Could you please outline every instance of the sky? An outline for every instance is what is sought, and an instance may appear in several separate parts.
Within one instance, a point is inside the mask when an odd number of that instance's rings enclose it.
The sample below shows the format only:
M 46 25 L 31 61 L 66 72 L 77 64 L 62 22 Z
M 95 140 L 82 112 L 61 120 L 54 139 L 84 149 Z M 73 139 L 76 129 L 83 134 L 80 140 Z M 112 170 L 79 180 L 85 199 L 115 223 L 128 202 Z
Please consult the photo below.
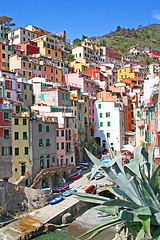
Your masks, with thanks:
M 65 0 L 42 0 L 34 0 L 30 1 L 16 0 L 8 0 L 6 1 L 1 1 L 0 6 L 0 16 L 8 16 L 12 18 L 14 23 L 16 24 L 14 28 L 23 27 L 25 28 L 28 25 L 33 25 L 42 28 L 51 32 L 54 34 L 61 31 L 66 30 L 67 35 L 67 39 L 72 40 L 76 38 L 81 38 L 83 34 L 88 37 L 98 36 L 102 36 L 116 30 L 118 25 L 124 28 L 136 28 L 140 25 L 144 26 L 155 23 L 160 24 L 160 0 L 154 0 L 151 1 L 147 0 L 113 0 Z

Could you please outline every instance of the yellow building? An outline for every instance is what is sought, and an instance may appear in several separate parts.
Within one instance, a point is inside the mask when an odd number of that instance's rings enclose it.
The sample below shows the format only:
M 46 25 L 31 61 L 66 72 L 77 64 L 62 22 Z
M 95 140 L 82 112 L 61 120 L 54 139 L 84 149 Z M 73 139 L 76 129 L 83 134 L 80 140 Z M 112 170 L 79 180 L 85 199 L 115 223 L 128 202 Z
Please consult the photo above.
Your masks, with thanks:
M 127 78 L 135 78 L 144 79 L 144 72 L 141 67 L 142 66 L 138 65 L 133 67 L 131 67 L 129 63 L 128 65 L 126 65 L 123 67 L 119 69 L 118 70 L 118 82 L 119 82 L 124 79 Z
M 87 74 L 87 70 L 88 66 L 86 64 L 86 59 L 84 59 L 80 57 L 70 63 L 73 68 L 74 66 L 75 72 L 78 68 L 79 69 L 81 73 Z
M 33 41 L 37 43 L 37 45 L 40 49 L 38 50 L 40 50 L 40 54 L 46 57 L 51 57 L 52 59 L 56 58 L 57 59 L 61 59 L 62 57 L 61 50 L 59 49 L 57 39 L 51 36 L 45 35 L 40 37 L 39 37 L 33 40 Z
M 1 55 L 0 57 L 1 61 L 0 66 L 1 64 L 1 70 L 8 71 L 9 71 L 9 58 L 12 54 L 12 47 L 13 46 L 9 45 L 9 41 L 8 41 L 1 39 L 2 42 L 0 42 L 0 49 Z
M 29 112 L 22 112 L 19 115 L 19 111 L 21 111 L 21 106 L 19 105 L 14 105 L 14 108 L 15 112 L 13 113 L 12 122 L 12 141 L 13 161 L 12 168 L 13 178 L 13 182 L 19 181 L 22 175 L 31 176 L 31 168 L 30 157 L 29 130 Z M 28 185 L 28 180 L 27 178 L 26 185 Z

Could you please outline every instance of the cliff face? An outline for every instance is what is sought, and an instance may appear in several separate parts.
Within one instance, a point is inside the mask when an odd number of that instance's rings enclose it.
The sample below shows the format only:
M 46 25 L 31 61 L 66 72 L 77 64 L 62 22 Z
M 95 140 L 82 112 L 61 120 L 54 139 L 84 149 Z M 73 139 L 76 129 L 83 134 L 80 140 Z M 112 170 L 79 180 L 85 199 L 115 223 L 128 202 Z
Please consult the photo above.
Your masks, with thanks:
M 90 141 L 92 142 L 87 142 L 76 144 L 75 150 L 76 162 L 76 163 L 85 161 L 89 161 L 89 159 L 86 153 L 85 148 L 89 151 L 94 155 L 96 156 L 102 154 L 103 151 L 98 145 L 95 141 Z

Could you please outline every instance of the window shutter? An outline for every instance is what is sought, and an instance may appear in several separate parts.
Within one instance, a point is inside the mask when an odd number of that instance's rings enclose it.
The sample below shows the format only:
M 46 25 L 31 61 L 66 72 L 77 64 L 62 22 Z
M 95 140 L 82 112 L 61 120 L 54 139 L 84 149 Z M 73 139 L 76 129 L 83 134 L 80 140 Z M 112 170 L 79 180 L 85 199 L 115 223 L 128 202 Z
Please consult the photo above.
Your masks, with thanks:
M 4 147 L 1 147 L 1 156 L 4 156 Z
M 9 155 L 12 155 L 12 146 L 10 146 L 9 149 Z

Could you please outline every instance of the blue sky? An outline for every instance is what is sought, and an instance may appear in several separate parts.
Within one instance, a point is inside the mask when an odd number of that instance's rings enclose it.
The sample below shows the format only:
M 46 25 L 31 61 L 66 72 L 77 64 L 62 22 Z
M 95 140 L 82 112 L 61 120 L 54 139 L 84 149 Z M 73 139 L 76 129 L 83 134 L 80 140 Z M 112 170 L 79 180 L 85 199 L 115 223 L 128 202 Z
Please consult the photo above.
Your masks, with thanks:
M 82 34 L 83 34 L 89 37 L 96 36 L 101 36 L 115 30 L 118 25 L 122 27 L 129 28 L 135 27 L 135 28 L 139 25 L 147 25 L 151 23 L 160 23 L 160 0 L 154 0 L 151 1 L 147 0 L 136 0 L 132 1 L 128 0 L 114 0 L 116 1 L 101 0 L 95 1 L 97 0 L 58 0 L 60 1 L 51 0 L 41 1 L 43 0 L 23 1 L 17 0 L 13 1 L 10 0 L 6 1 L 1 1 L 0 8 L 0 16 L 6 15 L 12 17 L 16 25 L 15 28 L 20 27 L 25 27 L 30 24 L 38 27 L 43 28 L 54 33 L 66 30 L 67 34 L 67 39 L 71 40 L 77 38 L 75 37 L 81 38 Z

